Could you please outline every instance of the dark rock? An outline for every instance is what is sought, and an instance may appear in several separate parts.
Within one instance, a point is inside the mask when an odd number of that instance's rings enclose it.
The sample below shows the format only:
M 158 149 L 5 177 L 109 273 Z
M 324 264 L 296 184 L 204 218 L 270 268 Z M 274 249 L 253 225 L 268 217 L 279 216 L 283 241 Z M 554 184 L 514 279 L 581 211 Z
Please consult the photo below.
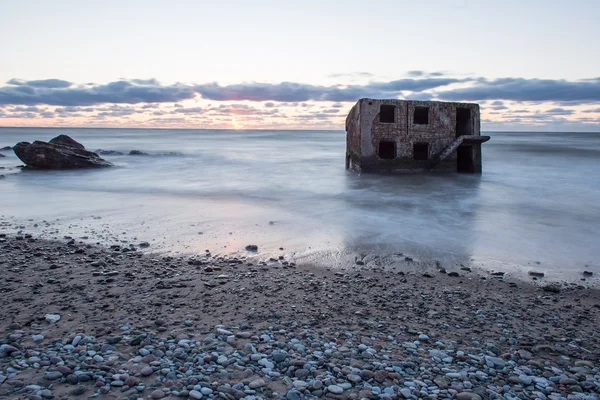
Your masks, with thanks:
M 77 396 L 82 394 L 85 393 L 87 387 L 80 385 L 73 390 L 73 395 Z
M 85 150 L 85 147 L 80 143 L 76 141 L 70 137 L 66 135 L 60 135 L 47 142 L 49 143 L 62 146 L 75 148 L 81 150 Z
M 559 285 L 555 284 L 550 284 L 542 287 L 543 290 L 547 292 L 556 293 L 560 293 L 561 290 Z
M 50 380 L 54 380 L 59 379 L 64 376 L 63 375 L 61 372 L 57 371 L 51 371 L 47 373 L 46 373 L 44 377 L 45 379 Z
M 453 277 L 458 277 L 460 276 L 458 272 L 452 271 L 453 272 L 448 272 L 448 274 L 446 275 Z
M 259 246 L 255 245 L 250 244 L 252 245 L 248 245 L 244 248 L 248 251 L 254 252 L 258 251 L 258 247 Z
M 0 158 L 5 157 L 5 155 L 1 153 L 0 154 Z
M 546 275 L 542 272 L 534 271 L 530 271 L 527 273 L 531 276 L 536 277 L 543 277 Z
M 589 277 L 593 276 L 593 272 L 589 271 L 584 271 L 583 274 L 583 276 Z
M 36 141 L 32 143 L 25 142 L 21 142 L 15 145 L 13 149 L 15 153 L 28 167 L 38 169 L 69 169 L 110 167 L 112 164 L 101 158 L 95 153 L 87 151 L 77 142 L 65 135 L 61 135 L 48 142 Z
M 12 150 L 12 147 L 10 146 L 6 146 L 1 148 L 0 147 L 0 151 L 8 151 Z
M 100 155 L 112 155 L 110 156 L 124 155 L 124 153 L 117 151 L 111 150 L 107 150 L 99 149 L 94 152 Z
M 129 155 L 137 155 L 135 156 L 142 155 L 148 155 L 147 153 L 137 150 L 131 150 L 129 153 Z
M 137 346 L 141 344 L 141 343 L 145 338 L 147 336 L 143 335 L 140 335 L 133 339 L 129 342 L 129 345 L 133 346 Z

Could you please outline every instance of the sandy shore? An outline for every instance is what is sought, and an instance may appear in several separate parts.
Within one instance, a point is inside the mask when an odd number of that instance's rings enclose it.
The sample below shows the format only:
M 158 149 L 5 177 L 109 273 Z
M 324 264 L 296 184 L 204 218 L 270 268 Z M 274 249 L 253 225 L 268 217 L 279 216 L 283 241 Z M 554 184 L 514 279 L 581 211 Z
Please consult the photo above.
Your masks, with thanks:
M 260 250 L 245 257 L 212 256 L 209 252 L 189 257 L 158 256 L 141 247 L 94 247 L 68 238 L 60 242 L 13 234 L 0 237 L 0 345 L 0 397 L 31 398 L 71 398 L 80 394 L 105 398 L 301 398 L 597 398 L 600 391 L 600 291 L 576 284 L 512 281 L 500 274 L 406 261 L 406 268 L 373 268 L 358 264 L 342 271 L 295 264 L 293 259 L 261 259 Z

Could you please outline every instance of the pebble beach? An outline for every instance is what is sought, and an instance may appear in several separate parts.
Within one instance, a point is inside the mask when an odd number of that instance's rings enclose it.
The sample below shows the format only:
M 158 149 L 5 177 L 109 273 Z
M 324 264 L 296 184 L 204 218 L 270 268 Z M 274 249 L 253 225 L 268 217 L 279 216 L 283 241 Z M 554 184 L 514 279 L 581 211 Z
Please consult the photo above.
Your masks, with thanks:
M 210 249 L 201 254 L 178 256 L 153 254 L 147 243 L 96 246 L 67 237 L 62 240 L 37 239 L 34 235 L 6 230 L 0 236 L 0 333 L 0 397 L 26 399 L 96 398 L 101 399 L 417 399 L 598 399 L 600 391 L 600 293 L 589 282 L 597 277 L 583 277 L 581 283 L 549 282 L 536 275 L 529 281 L 516 280 L 501 272 L 480 271 L 458 265 L 416 262 L 406 256 L 405 267 L 384 268 L 358 259 L 354 267 L 331 269 L 298 263 L 284 256 L 261 256 L 260 248 L 251 247 L 245 256 L 212 255 Z

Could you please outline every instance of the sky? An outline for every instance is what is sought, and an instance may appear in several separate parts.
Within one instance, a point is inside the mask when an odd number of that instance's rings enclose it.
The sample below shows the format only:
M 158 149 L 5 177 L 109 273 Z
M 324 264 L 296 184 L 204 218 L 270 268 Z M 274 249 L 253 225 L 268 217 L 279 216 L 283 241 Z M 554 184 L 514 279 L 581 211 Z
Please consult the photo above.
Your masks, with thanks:
M 413 1 L 395 0 L 362 1 L 202 0 L 117 0 L 89 1 L 71 0 L 1 0 L 0 5 L 0 126 L 52 126 L 268 129 L 344 129 L 345 116 L 360 97 L 476 102 L 481 104 L 482 130 L 600 131 L 600 2 L 596 0 L 547 1 L 479 0 Z

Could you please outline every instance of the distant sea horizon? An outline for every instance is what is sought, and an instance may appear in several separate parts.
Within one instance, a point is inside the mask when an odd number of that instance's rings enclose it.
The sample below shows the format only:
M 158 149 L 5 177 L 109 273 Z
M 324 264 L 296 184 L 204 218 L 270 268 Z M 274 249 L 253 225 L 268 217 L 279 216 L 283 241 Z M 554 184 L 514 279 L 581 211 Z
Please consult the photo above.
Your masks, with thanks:
M 321 129 L 289 128 L 283 129 L 261 128 L 245 128 L 241 129 L 231 128 L 195 128 L 173 127 L 114 127 L 108 126 L 106 127 L 74 126 L 0 126 L 0 129 L 86 129 L 113 129 L 117 130 L 121 129 L 132 130 L 198 130 L 221 131 L 345 131 L 345 127 L 338 129 Z M 482 127 L 481 132 L 494 133 L 580 133 L 600 133 L 600 130 L 597 131 L 567 130 L 489 130 Z

